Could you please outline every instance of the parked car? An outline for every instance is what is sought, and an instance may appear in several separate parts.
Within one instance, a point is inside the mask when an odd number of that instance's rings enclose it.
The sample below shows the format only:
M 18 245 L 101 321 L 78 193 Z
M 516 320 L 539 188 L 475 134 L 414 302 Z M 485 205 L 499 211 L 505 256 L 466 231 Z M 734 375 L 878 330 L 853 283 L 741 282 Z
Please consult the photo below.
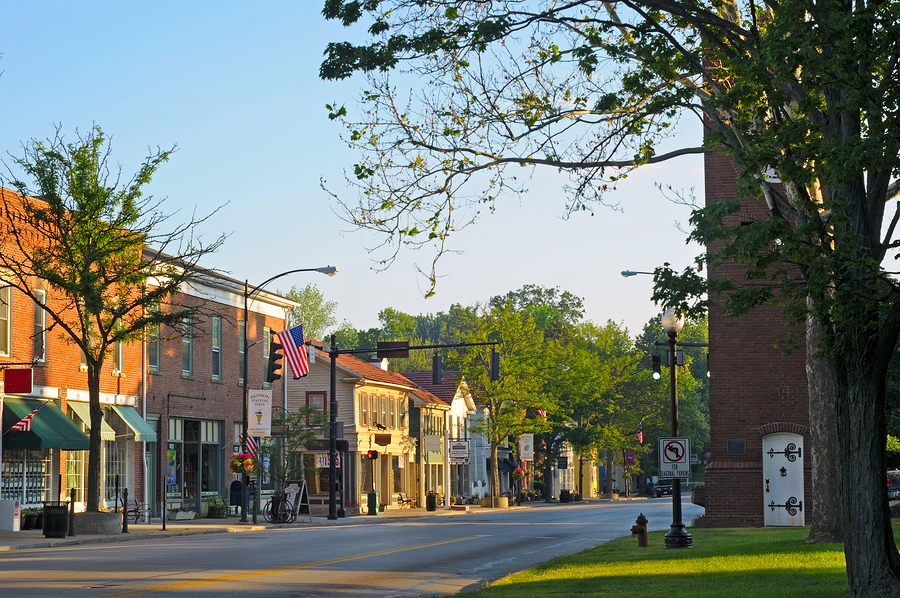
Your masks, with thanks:
M 655 493 L 656 497 L 660 497 L 664 495 L 673 495 L 673 485 L 672 480 L 659 480 L 655 485 Z
M 887 470 L 887 488 L 889 500 L 895 500 L 900 499 L 900 469 Z

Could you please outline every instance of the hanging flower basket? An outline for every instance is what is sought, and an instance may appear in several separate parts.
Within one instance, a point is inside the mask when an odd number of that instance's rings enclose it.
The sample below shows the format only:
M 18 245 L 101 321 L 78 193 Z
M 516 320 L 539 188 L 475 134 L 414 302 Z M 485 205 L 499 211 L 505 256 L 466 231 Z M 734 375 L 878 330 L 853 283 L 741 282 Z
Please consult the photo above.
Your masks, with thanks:
M 252 456 L 248 454 L 236 454 L 231 457 L 230 464 L 230 468 L 233 473 L 246 474 L 250 474 L 254 471 L 255 463 Z
M 512 473 L 513 478 L 517 480 L 521 480 L 525 478 L 526 474 L 526 470 L 524 468 L 518 467 Z

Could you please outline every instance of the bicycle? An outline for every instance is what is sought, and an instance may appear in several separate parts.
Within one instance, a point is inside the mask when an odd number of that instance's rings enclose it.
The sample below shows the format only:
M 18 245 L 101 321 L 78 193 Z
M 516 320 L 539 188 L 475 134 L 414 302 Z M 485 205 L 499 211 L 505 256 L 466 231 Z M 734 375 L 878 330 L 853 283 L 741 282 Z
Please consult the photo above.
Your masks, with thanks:
M 267 522 L 272 523 L 293 523 L 296 517 L 294 511 L 293 504 L 282 494 L 275 494 L 272 498 L 266 505 L 264 511 L 264 516 Z

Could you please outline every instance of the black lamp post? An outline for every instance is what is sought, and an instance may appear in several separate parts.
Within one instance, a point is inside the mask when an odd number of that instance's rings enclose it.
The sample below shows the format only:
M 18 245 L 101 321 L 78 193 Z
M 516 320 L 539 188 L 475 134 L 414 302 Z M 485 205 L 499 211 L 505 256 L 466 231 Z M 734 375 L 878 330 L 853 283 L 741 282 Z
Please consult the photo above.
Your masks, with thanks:
M 675 307 L 671 307 L 666 310 L 661 318 L 661 326 L 668 336 L 670 376 L 671 418 L 672 437 L 679 437 L 679 420 L 677 386 L 677 336 L 684 327 L 684 314 L 677 314 Z M 668 532 L 665 537 L 665 548 L 693 548 L 692 537 L 685 529 L 682 519 L 681 490 L 681 479 L 676 477 L 673 481 L 673 521 Z
M 248 424 L 248 407 L 247 402 L 248 396 L 249 360 L 248 330 L 249 324 L 249 299 L 260 291 L 266 284 L 284 276 L 295 273 L 316 271 L 331 276 L 336 275 L 338 268 L 331 266 L 325 267 L 297 269 L 277 274 L 250 290 L 247 282 L 245 279 L 244 293 L 243 318 L 244 326 L 242 342 L 244 350 L 243 361 L 243 399 L 242 422 L 243 431 L 241 444 L 242 452 L 246 453 L 247 449 Z M 245 471 L 242 475 L 241 498 L 241 523 L 247 523 L 247 512 L 248 502 L 247 491 L 249 483 L 249 476 Z M 256 516 L 254 511 L 254 523 Z

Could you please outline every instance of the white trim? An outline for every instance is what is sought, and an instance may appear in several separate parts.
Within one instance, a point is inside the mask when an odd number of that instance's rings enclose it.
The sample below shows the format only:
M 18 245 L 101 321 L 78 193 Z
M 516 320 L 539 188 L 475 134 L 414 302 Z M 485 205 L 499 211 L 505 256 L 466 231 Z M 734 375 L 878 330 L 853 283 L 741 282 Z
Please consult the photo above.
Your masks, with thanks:
M 129 406 L 134 407 L 137 403 L 138 396 L 134 395 L 122 395 L 111 393 L 100 393 L 99 402 L 102 404 L 111 404 Z M 66 397 L 67 401 L 89 402 L 89 391 L 85 390 L 74 389 L 66 388 Z

